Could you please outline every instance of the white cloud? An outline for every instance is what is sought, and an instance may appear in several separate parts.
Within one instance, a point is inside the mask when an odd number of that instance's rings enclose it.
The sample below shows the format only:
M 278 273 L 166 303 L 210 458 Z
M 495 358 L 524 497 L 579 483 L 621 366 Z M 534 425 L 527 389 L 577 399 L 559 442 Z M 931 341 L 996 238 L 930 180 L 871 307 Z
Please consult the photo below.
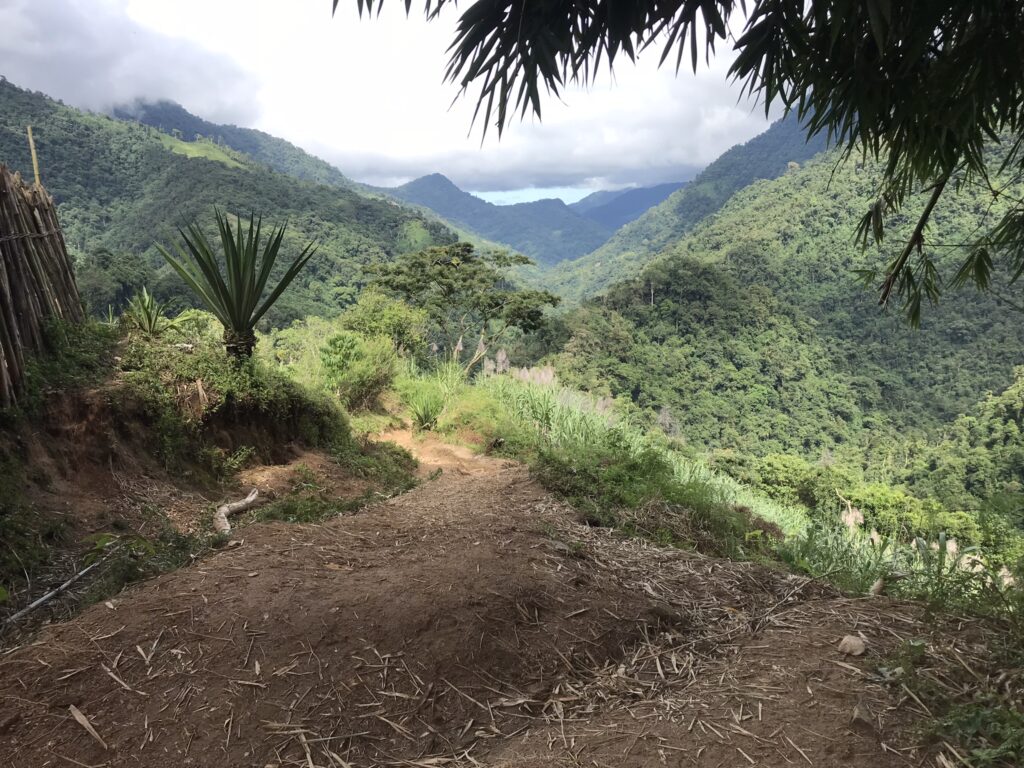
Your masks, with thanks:
M 246 95 L 256 87 L 256 74 L 244 70 L 229 57 L 205 49 L 186 38 L 175 38 L 139 25 L 127 16 L 126 0 L 1 0 L 0 5 L 0 73 L 17 85 L 37 90 L 81 108 L 101 111 L 139 97 L 172 99 L 214 121 L 245 124 L 258 119 L 257 106 Z
M 330 0 L 283 3 L 279 0 L 70 0 L 10 0 L 0 10 L 0 26 L 7 31 L 1 53 L 8 75 L 17 84 L 43 90 L 74 104 L 98 109 L 136 98 L 172 98 L 207 119 L 250 125 L 285 138 L 337 164 L 347 175 L 370 183 L 395 184 L 429 172 L 443 172 L 464 188 L 488 191 L 540 187 L 604 187 L 685 179 L 733 144 L 749 139 L 768 126 L 761 110 L 737 101 L 739 89 L 727 83 L 725 57 L 697 75 L 657 69 L 657 52 L 633 66 L 623 61 L 613 82 L 606 75 L 589 90 L 575 89 L 545 104 L 544 120 L 511 125 L 500 141 L 493 133 L 481 144 L 479 130 L 470 133 L 473 104 L 442 79 L 458 10 L 428 25 L 416 11 L 407 19 L 399 0 L 390 0 L 379 18 L 359 20 L 353 0 L 343 0 L 334 19 Z

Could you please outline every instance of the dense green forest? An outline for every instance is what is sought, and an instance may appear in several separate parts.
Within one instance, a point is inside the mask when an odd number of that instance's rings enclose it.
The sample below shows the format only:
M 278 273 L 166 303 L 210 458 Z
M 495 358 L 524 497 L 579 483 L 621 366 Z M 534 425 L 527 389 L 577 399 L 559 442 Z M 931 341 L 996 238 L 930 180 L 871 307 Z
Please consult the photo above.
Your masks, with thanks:
M 153 127 L 175 139 L 188 143 L 209 144 L 237 152 L 273 170 L 299 179 L 358 191 L 362 189 L 374 196 L 380 193 L 426 209 L 429 218 L 436 216 L 464 238 L 484 247 L 498 247 L 497 243 L 518 250 L 542 263 L 552 263 L 579 256 L 601 245 L 618 227 L 635 218 L 679 188 L 679 183 L 601 193 L 600 204 L 567 206 L 557 199 L 503 206 L 493 205 L 463 191 L 439 174 L 424 177 L 395 189 L 377 189 L 359 184 L 346 177 L 339 169 L 284 140 L 257 130 L 207 121 L 189 112 L 177 103 L 165 101 L 140 101 L 113 109 L 114 117 Z
M 433 219 L 386 201 L 371 198 L 347 189 L 306 182 L 276 172 L 238 152 L 210 141 L 187 143 L 143 125 L 78 111 L 4 81 L 0 85 L 0 158 L 11 167 L 29 176 L 32 168 L 25 133 L 27 124 L 34 127 L 44 184 L 57 201 L 69 249 L 76 260 L 82 294 L 92 311 L 104 314 L 109 304 L 119 309 L 142 284 L 178 309 L 193 301 L 177 276 L 164 266 L 154 244 L 176 242 L 178 226 L 194 219 L 212 228 L 215 204 L 230 213 L 266 212 L 270 224 L 289 224 L 284 250 L 298 252 L 310 239 L 319 242 L 318 252 L 305 271 L 265 319 L 274 326 L 312 314 L 332 315 L 353 301 L 365 279 L 364 268 L 402 253 L 454 241 L 455 235 Z
M 721 208 L 734 193 L 758 179 L 773 179 L 785 173 L 791 162 L 802 162 L 822 151 L 826 143 L 820 137 L 809 140 L 796 120 L 789 119 L 776 122 L 769 130 L 746 143 L 729 149 L 707 167 L 693 180 L 665 200 L 619 230 L 601 247 L 581 258 L 559 264 L 548 278 L 548 285 L 568 298 L 579 299 L 600 291 L 617 281 L 632 277 L 666 247 L 672 244 L 706 217 Z
M 561 200 L 549 199 L 510 205 L 494 205 L 463 191 L 441 174 L 431 174 L 396 188 L 382 191 L 404 201 L 424 206 L 458 226 L 484 238 L 514 249 L 535 260 L 541 265 L 550 265 L 585 254 L 601 245 L 613 231 L 613 227 L 605 225 L 575 212 Z
M 914 505 L 898 488 L 945 504 L 951 510 L 976 509 L 994 495 L 1019 491 L 1024 480 L 1020 370 L 1023 331 L 1018 310 L 993 296 L 970 289 L 946 292 L 936 306 L 924 307 L 922 328 L 914 331 L 898 309 L 880 310 L 874 292 L 865 289 L 857 270 L 877 268 L 885 259 L 879 248 L 861 249 L 854 238 L 858 215 L 872 202 L 878 172 L 853 160 L 838 165 L 835 154 L 826 154 L 773 180 L 756 182 L 734 195 L 723 208 L 665 250 L 635 279 L 619 282 L 565 318 L 571 337 L 553 359 L 566 382 L 596 393 L 626 398 L 647 413 L 647 419 L 740 479 L 772 489 L 791 488 L 795 482 L 779 480 L 778 461 L 806 479 L 828 470 L 829 483 L 851 495 L 873 483 L 875 490 L 892 487 L 900 504 Z M 929 236 L 939 269 L 958 259 L 957 249 L 944 246 L 966 242 L 982 216 L 995 214 L 988 192 L 969 186 L 937 207 Z M 896 242 L 909 224 L 901 218 L 890 225 Z
M 193 142 L 205 139 L 247 155 L 253 160 L 281 173 L 306 181 L 349 188 L 356 186 L 339 169 L 327 162 L 308 153 L 285 140 L 258 130 L 230 125 L 213 123 L 192 114 L 175 102 L 163 100 L 154 102 L 140 101 L 115 108 L 112 113 L 117 118 L 133 121 L 156 128 L 164 133 L 187 142 Z

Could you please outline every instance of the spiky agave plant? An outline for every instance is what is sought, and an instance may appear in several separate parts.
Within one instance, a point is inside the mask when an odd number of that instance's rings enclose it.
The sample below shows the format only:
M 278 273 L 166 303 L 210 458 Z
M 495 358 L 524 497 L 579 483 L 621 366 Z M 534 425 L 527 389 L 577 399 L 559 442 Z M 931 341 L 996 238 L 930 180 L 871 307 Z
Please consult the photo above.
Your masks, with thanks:
M 164 258 L 224 326 L 224 344 L 228 353 L 237 357 L 250 357 L 256 344 L 255 326 L 290 284 L 316 251 L 314 242 L 307 244 L 291 264 L 266 298 L 261 301 L 279 254 L 286 227 L 272 228 L 266 241 L 262 242 L 262 218 L 251 213 L 247 232 L 238 216 L 234 228 L 228 217 L 215 210 L 222 255 L 218 254 L 195 222 L 179 230 L 185 245 L 176 244 L 176 256 L 162 246 L 157 246 Z
M 175 326 L 176 322 L 167 318 L 164 314 L 167 304 L 157 301 L 144 286 L 141 292 L 137 293 L 130 299 L 122 317 L 126 324 L 135 328 L 147 336 L 158 336 L 167 330 Z M 108 314 L 112 324 L 113 310 L 109 307 Z

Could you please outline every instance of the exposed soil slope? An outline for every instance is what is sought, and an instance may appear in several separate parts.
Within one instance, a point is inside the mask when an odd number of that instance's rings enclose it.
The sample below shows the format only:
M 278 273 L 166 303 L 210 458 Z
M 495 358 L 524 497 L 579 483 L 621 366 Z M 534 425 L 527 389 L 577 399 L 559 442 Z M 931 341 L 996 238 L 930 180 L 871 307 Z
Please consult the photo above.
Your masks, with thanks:
M 123 593 L 112 605 L 95 605 L 71 621 L 45 629 L 33 643 L 0 654 L 0 766 L 65 766 L 515 766 L 879 766 L 920 764 L 906 733 L 913 719 L 900 690 L 871 681 L 870 673 L 902 639 L 922 631 L 910 610 L 887 602 L 843 599 L 813 583 L 755 565 L 719 560 L 622 538 L 578 523 L 572 511 L 548 496 L 521 467 L 429 441 L 420 445 L 404 438 L 439 476 L 403 496 L 322 525 L 260 524 L 234 532 L 242 543 Z M 846 633 L 861 634 L 869 648 L 863 660 L 843 657 L 835 648 Z M 72 715 L 75 706 L 95 734 Z

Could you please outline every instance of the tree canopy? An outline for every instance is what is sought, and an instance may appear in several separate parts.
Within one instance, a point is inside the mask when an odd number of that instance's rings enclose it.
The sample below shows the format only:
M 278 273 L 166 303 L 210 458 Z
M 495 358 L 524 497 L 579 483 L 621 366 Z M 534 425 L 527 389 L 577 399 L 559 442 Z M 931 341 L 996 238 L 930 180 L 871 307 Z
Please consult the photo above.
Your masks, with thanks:
M 938 198 L 949 188 L 981 184 L 994 199 L 1006 199 L 1024 175 L 1024 5 L 1016 0 L 648 0 L 624 3 L 614 0 L 478 0 L 464 7 L 450 51 L 446 77 L 466 91 L 476 87 L 477 116 L 500 132 L 516 115 L 541 114 L 542 90 L 556 98 L 569 83 L 590 83 L 604 66 L 611 69 L 622 56 L 632 61 L 646 48 L 660 48 L 661 62 L 696 68 L 725 46 L 736 53 L 729 74 L 768 108 L 777 103 L 801 116 L 810 135 L 825 134 L 838 145 L 885 163 L 885 173 L 874 200 L 860 221 L 859 238 L 865 243 L 884 238 L 884 222 L 924 190 L 928 196 L 910 236 L 878 275 L 881 303 L 899 295 L 913 320 L 919 317 L 923 298 L 936 300 L 944 285 L 971 282 L 988 289 L 994 272 L 1004 270 L 1011 283 L 1024 275 L 1024 200 L 1018 200 L 964 245 L 968 254 L 952 275 L 943 275 L 931 258 L 925 229 Z M 424 0 L 427 18 L 435 18 L 453 0 Z M 383 0 L 356 0 L 360 13 L 378 12 Z M 739 16 L 745 17 L 741 32 L 733 33 Z M 403 0 L 408 13 L 414 0 Z
M 544 324 L 544 310 L 557 304 L 559 299 L 547 291 L 518 289 L 507 280 L 506 273 L 510 268 L 532 263 L 526 256 L 501 252 L 477 252 L 471 244 L 462 242 L 447 246 L 429 248 L 417 253 L 404 254 L 391 263 L 378 265 L 372 270 L 376 273 L 375 286 L 426 312 L 436 326 L 445 351 L 456 361 L 462 360 L 464 350 L 470 354 L 465 367 L 468 372 L 494 347 L 515 330 L 528 333 L 538 330 Z

